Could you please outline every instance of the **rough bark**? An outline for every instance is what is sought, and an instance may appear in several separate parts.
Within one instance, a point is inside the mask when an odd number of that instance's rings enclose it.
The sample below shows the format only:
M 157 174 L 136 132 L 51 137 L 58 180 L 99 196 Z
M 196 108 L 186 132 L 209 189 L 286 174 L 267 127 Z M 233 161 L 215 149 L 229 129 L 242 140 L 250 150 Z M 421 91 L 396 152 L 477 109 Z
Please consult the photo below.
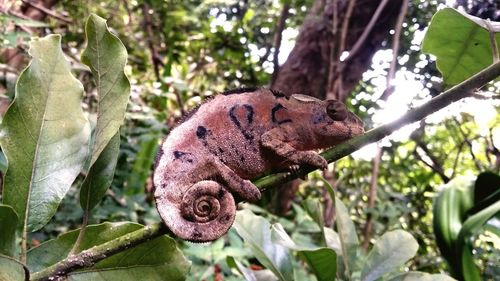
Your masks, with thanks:
M 400 11 L 403 0 L 389 0 L 382 11 L 380 16 L 355 54 L 345 63 L 339 62 L 339 56 L 342 52 L 351 50 L 366 28 L 382 0 L 357 0 L 348 22 L 348 30 L 346 36 L 342 38 L 342 26 L 349 4 L 349 0 L 333 0 L 323 5 L 324 0 L 316 0 L 302 26 L 294 47 L 285 63 L 281 67 L 271 87 L 287 94 L 299 93 L 313 96 L 324 99 L 332 84 L 339 83 L 342 87 L 333 93 L 333 98 L 345 102 L 347 97 L 358 83 L 364 73 L 371 64 L 371 60 L 376 51 L 382 47 L 381 43 L 389 37 L 389 31 L 394 28 L 394 24 Z M 278 214 L 285 214 L 290 207 L 299 183 L 295 181 L 286 184 L 276 192 L 280 195 L 276 204 Z M 333 23 L 334 7 L 337 7 L 335 30 Z M 329 82 L 330 70 L 335 69 L 336 73 Z M 340 46 L 345 46 L 345 50 L 339 50 Z M 332 68 L 332 64 L 337 66 Z

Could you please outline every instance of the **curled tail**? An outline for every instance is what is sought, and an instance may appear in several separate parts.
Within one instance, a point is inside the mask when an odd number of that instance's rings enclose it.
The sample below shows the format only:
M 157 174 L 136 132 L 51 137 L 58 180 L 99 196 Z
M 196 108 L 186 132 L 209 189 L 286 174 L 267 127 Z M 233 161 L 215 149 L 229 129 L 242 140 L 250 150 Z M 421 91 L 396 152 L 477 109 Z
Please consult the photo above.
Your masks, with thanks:
M 195 242 L 206 242 L 216 240 L 227 232 L 231 226 L 235 217 L 236 207 L 233 196 L 220 184 L 214 181 L 204 180 L 192 185 L 184 194 L 181 202 L 170 202 L 166 197 L 162 196 L 156 198 L 157 208 L 162 219 L 174 234 L 183 239 Z

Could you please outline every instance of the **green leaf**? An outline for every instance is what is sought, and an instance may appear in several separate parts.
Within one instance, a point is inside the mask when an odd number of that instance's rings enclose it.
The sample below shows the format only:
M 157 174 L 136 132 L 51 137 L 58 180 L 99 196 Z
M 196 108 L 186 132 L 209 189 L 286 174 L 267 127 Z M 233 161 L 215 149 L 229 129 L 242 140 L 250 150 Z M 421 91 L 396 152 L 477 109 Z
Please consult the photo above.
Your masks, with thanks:
M 101 155 L 91 168 L 82 185 L 80 193 L 80 202 L 82 209 L 90 211 L 92 209 L 97 205 L 104 195 L 106 191 L 111 184 L 114 175 L 119 151 L 120 141 L 120 134 L 118 131 L 107 145 Z
M 233 257 L 228 256 L 226 260 L 227 263 L 229 267 L 234 268 L 241 274 L 242 274 L 246 281 L 257 281 L 256 277 L 254 273 L 251 269 L 247 268 L 244 266 Z
M 178 249 L 174 240 L 164 235 L 114 255 L 99 262 L 82 272 L 74 272 L 69 275 L 69 280 L 184 280 L 189 268 L 189 263 Z M 28 267 L 33 272 L 39 271 L 61 260 L 67 256 L 76 240 L 79 230 L 75 230 L 64 234 L 55 239 L 44 243 L 28 252 Z M 106 223 L 87 226 L 86 233 L 81 245 L 82 251 L 142 228 L 142 224 L 128 223 Z
M 36 38 L 32 40 L 29 53 L 32 57 L 31 64 L 21 73 L 16 86 L 15 98 L 3 119 L 0 142 L 9 164 L 5 179 L 3 202 L 13 207 L 19 217 L 19 223 L 22 230 L 34 231 L 43 227 L 55 213 L 60 202 L 81 170 L 88 151 L 88 145 L 90 133 L 90 125 L 81 108 L 81 102 L 83 87 L 79 81 L 74 78 L 70 71 L 70 65 L 65 59 L 60 45 L 61 35 L 50 35 L 42 39 Z
M 457 242 L 458 253 L 461 255 L 460 266 L 465 281 L 479 280 L 481 277 L 479 270 L 475 264 L 475 259 L 472 254 L 473 245 L 472 236 L 478 232 L 486 223 L 491 218 L 496 214 L 500 212 L 500 201 L 497 201 L 479 212 L 468 218 L 464 223 L 458 235 Z
M 16 230 L 18 223 L 18 217 L 13 208 L 7 205 L 0 204 L 0 254 L 2 254 L 13 257 L 15 254 L 15 250 Z
M 271 225 L 267 220 L 260 216 L 255 215 L 249 210 L 237 211 L 235 222 L 233 226 L 237 232 L 243 239 L 257 259 L 264 266 L 272 271 L 279 279 L 284 281 L 293 280 L 293 274 L 290 254 L 287 248 L 281 245 L 274 243 L 271 238 Z
M 308 214 L 314 221 L 319 226 L 322 233 L 322 237 L 324 244 L 325 246 L 326 244 L 326 240 L 324 230 L 324 222 L 323 211 L 322 207 L 320 203 L 317 199 L 309 198 L 303 202 L 303 206 L 306 211 Z
M 23 264 L 12 258 L 0 255 L 0 280 L 5 281 L 29 281 L 29 272 Z
M 361 275 L 361 281 L 368 281 L 375 280 L 383 275 L 392 271 L 403 265 L 407 260 L 413 257 L 416 253 L 418 248 L 418 244 L 411 234 L 402 230 L 397 230 L 388 232 L 381 236 L 370 251 L 364 264 Z
M 88 19 L 86 25 L 87 46 L 83 53 L 81 58 L 82 62 L 89 66 L 95 79 L 98 95 L 98 105 L 97 120 L 94 134 L 90 167 L 94 164 L 108 143 L 119 130 L 124 118 L 130 91 L 130 84 L 124 73 L 124 69 L 127 58 L 127 52 L 121 41 L 109 31 L 105 20 L 94 14 L 91 14 Z
M 10 21 L 19 26 L 31 27 L 35 28 L 42 27 L 47 27 L 50 26 L 46 23 L 40 21 L 25 19 L 20 18 L 15 16 L 4 14 L 0 14 L 0 22 L 5 21 Z
M 314 273 L 318 281 L 322 281 L 335 280 L 337 268 L 336 267 L 336 259 L 337 255 L 333 249 L 324 247 L 313 247 L 301 245 L 297 245 L 288 235 L 280 224 L 272 224 L 272 240 L 279 244 L 284 246 L 294 251 L 298 251 Z
M 422 52 L 434 54 L 437 58 L 436 64 L 443 76 L 444 82 L 448 86 L 457 84 L 465 80 L 493 63 L 493 55 L 488 29 L 485 21 L 479 18 L 464 14 L 452 8 L 446 8 L 437 12 L 432 19 L 422 44 Z M 490 22 L 497 42 L 497 46 L 500 46 L 500 23 L 496 22 Z
M 159 136 L 151 136 L 151 139 L 143 142 L 140 145 L 139 151 L 136 155 L 134 163 L 131 171 L 127 180 L 127 194 L 130 195 L 141 193 L 143 192 L 145 183 L 150 175 L 152 166 L 155 159 L 156 153 L 159 146 L 158 140 L 162 138 Z
M 458 236 L 461 229 L 467 213 L 473 206 L 473 179 L 468 177 L 457 177 L 440 187 L 442 190 L 436 199 L 433 206 L 433 230 L 436 237 L 436 241 L 442 255 L 446 260 L 449 266 L 453 276 L 461 273 L 460 260 L 460 254 L 457 243 L 463 243 L 458 240 Z
M 398 275 L 388 280 L 389 281 L 452 281 L 456 279 L 454 279 L 446 275 L 442 274 L 431 274 L 422 272 L 418 272 L 414 271 L 415 272 L 409 272 Z

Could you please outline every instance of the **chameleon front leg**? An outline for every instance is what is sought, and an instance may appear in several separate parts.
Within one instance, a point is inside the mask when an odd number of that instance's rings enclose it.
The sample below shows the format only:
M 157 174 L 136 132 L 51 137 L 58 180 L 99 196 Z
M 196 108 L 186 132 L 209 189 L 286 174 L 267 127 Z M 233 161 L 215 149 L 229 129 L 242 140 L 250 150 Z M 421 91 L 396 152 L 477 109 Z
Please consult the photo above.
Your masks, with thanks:
M 262 146 L 269 149 L 278 155 L 292 162 L 300 165 L 301 164 L 310 165 L 318 168 L 325 169 L 329 163 L 317 153 L 313 151 L 301 151 L 294 148 L 290 143 L 285 141 L 285 137 L 284 137 L 280 128 L 276 128 L 264 133 L 261 137 L 260 142 Z

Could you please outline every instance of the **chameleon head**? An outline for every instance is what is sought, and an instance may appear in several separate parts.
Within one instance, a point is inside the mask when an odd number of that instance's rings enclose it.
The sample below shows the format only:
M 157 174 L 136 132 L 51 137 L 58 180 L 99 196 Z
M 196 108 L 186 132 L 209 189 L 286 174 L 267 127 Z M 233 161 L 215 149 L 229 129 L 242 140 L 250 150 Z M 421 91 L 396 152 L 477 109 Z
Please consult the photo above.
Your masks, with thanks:
M 333 99 L 322 101 L 313 97 L 301 95 L 292 95 L 291 97 L 298 102 L 303 103 L 302 108 L 306 108 L 304 112 L 302 112 L 303 118 L 309 118 L 309 133 L 313 136 L 314 140 L 310 140 L 316 148 L 323 148 L 330 147 L 358 135 L 364 133 L 363 123 L 360 118 L 346 108 L 346 107 L 342 102 Z

